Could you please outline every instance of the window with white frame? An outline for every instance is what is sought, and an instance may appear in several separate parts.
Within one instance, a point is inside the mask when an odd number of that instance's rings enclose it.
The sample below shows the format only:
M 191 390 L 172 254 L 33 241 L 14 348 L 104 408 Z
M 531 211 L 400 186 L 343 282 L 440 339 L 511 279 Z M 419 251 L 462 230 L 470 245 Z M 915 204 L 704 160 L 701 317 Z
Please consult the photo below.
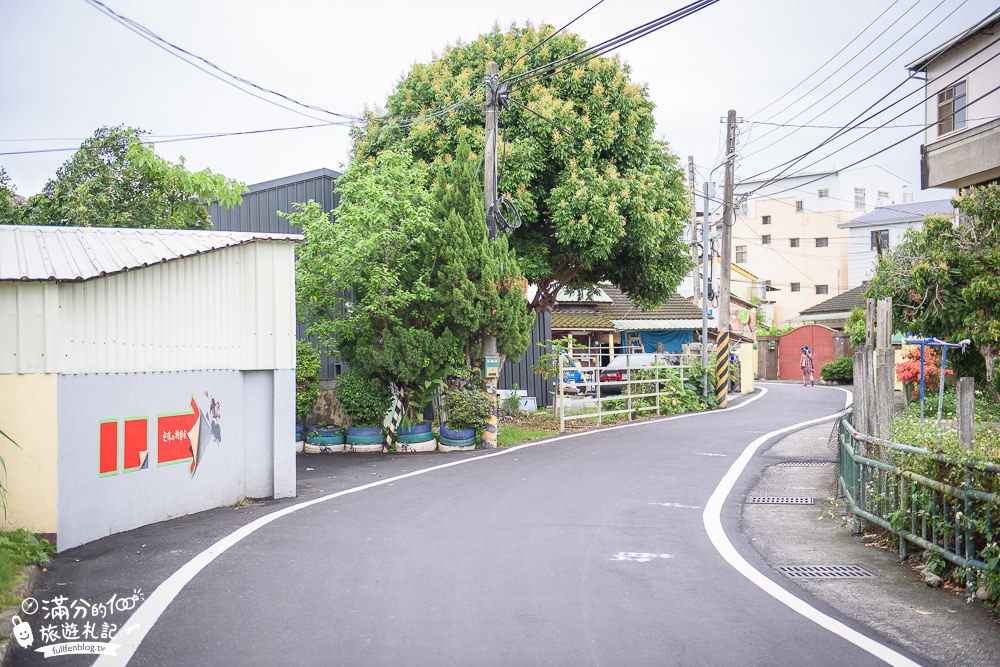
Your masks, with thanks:
M 747 245 L 737 245 L 735 248 L 735 261 L 738 263 L 745 263 L 747 260 Z
M 815 286 L 816 294 L 819 295 L 826 295 L 829 293 L 829 289 L 828 285 L 824 284 L 820 285 L 819 284 Z
M 883 230 L 873 230 L 871 233 L 871 250 L 875 251 L 880 255 L 889 249 L 889 232 L 888 228 Z
M 800 239 L 798 238 L 791 238 L 789 239 L 790 243 L 790 247 L 795 248 L 800 247 Z
M 792 282 L 790 285 L 790 291 L 793 292 L 800 292 L 801 290 L 801 284 L 797 282 Z
M 863 210 L 866 206 L 866 192 L 865 188 L 854 188 L 854 193 L 855 209 Z
M 829 191 L 828 187 L 823 189 L 819 189 L 817 194 L 819 199 L 824 199 L 829 198 Z
M 882 200 L 889 199 L 889 195 L 890 196 L 888 191 L 878 191 L 877 195 L 879 200 Z
M 748 203 L 744 201 L 740 205 L 740 215 L 746 217 L 744 216 L 748 216 L 749 212 L 749 208 Z
M 829 243 L 827 242 L 829 241 L 828 237 L 819 237 L 815 239 L 815 247 L 819 248 L 824 247 L 828 247 Z
M 967 102 L 966 87 L 966 81 L 961 81 L 939 92 L 937 97 L 938 119 L 938 136 L 966 127 L 966 106 Z
M 766 245 L 771 243 L 771 235 L 762 235 L 761 238 L 761 244 L 762 244 Z
M 771 216 L 769 215 L 763 215 L 761 219 L 761 223 L 764 225 L 768 225 L 771 224 Z
M 795 208 L 796 212 L 803 212 L 804 208 L 804 204 L 802 200 L 796 200 L 795 203 Z

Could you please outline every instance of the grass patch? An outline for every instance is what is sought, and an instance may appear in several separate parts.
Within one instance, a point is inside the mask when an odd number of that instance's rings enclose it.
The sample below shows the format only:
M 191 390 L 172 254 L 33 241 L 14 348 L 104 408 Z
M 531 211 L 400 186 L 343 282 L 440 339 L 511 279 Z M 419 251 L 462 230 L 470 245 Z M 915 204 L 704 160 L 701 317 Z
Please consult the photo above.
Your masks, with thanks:
M 498 445 L 501 447 L 507 447 L 542 438 L 558 435 L 558 429 L 546 428 L 534 428 L 516 424 L 504 424 L 499 427 L 498 434 Z
M 19 582 L 17 571 L 28 565 L 49 563 L 49 553 L 54 552 L 54 548 L 48 540 L 38 538 L 32 533 L 24 529 L 0 532 L 0 607 L 16 605 L 20 601 L 14 594 L 14 588 Z

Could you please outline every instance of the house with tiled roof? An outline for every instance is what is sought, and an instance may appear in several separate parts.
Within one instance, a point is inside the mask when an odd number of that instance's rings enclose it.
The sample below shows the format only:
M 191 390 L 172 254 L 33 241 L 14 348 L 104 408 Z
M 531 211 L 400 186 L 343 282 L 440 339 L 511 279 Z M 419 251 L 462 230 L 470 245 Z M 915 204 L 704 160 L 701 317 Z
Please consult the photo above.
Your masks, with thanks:
M 950 199 L 934 200 L 875 207 L 872 211 L 837 226 L 848 231 L 850 235 L 848 258 L 848 287 L 854 288 L 862 284 L 873 276 L 877 259 L 881 253 L 898 246 L 909 229 L 921 229 L 927 217 L 953 217 L 955 212 Z
M 865 283 L 802 311 L 796 320 L 800 322 L 808 322 L 819 323 L 834 329 L 842 329 L 848 316 L 853 309 L 859 307 L 863 308 L 865 304 L 864 293 L 869 285 Z
M 695 341 L 695 330 L 700 330 L 702 318 L 701 310 L 682 297 L 674 295 L 657 308 L 645 311 L 635 306 L 623 292 L 609 283 L 602 283 L 589 290 L 562 290 L 552 311 L 551 324 L 553 339 L 570 336 L 582 347 L 602 350 L 604 356 L 612 357 L 627 350 L 631 352 L 656 352 L 658 343 L 662 352 L 679 353 L 683 351 L 683 345 Z

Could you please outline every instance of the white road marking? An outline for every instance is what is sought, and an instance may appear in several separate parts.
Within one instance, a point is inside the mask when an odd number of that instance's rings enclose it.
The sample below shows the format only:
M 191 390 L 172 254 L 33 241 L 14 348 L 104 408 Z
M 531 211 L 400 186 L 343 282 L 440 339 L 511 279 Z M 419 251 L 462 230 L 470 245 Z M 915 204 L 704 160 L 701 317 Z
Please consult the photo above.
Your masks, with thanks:
M 686 509 L 702 509 L 702 506 L 689 505 L 673 502 L 668 502 L 664 503 L 658 502 L 650 502 L 649 505 L 654 505 L 666 507 L 672 507 Z
M 669 559 L 673 557 L 671 554 L 659 554 L 643 552 L 618 552 L 608 560 L 617 561 L 649 562 L 654 559 Z
M 164 580 L 131 616 L 128 622 L 137 622 L 141 625 L 135 632 L 125 633 L 121 629 L 112 640 L 119 645 L 117 656 L 103 654 L 94 662 L 94 667 L 107 667 L 127 664 L 132 658 L 143 640 L 166 609 L 193 578 L 219 556 L 259 529 L 287 515 L 317 504 L 391 483 L 402 479 L 509 454 L 520 450 L 601 432 L 638 427 L 669 421 L 727 413 L 749 405 L 766 395 L 768 390 L 762 387 L 760 393 L 732 407 L 705 412 L 689 413 L 608 427 L 598 431 L 574 433 L 512 447 L 492 453 L 455 461 L 395 476 L 294 504 L 267 514 L 245 525 L 219 540 L 197 555 Z
M 724 454 L 718 453 L 698 452 L 695 452 L 696 455 L 710 457 L 725 457 L 728 455 Z
M 895 666 L 918 667 L 918 664 L 889 647 L 870 638 L 822 612 L 783 588 L 756 569 L 742 557 L 731 543 L 722 526 L 721 515 L 724 503 L 742 472 L 758 449 L 772 437 L 833 419 L 839 412 L 826 416 L 802 422 L 761 435 L 747 446 L 725 475 L 707 502 L 703 515 L 703 520 L 707 534 L 716 550 L 734 569 L 767 594 L 799 614 L 889 664 Z M 852 399 L 851 393 L 845 389 L 837 388 L 846 393 L 845 407 L 850 404 Z

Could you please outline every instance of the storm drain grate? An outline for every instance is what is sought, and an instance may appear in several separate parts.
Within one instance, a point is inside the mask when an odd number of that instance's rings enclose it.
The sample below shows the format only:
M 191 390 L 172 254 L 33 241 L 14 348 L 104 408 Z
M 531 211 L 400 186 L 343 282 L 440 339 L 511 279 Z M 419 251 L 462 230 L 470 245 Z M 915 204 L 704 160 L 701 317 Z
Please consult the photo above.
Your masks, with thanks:
M 819 578 L 823 579 L 840 578 L 858 578 L 875 577 L 873 573 L 857 565 L 792 565 L 778 567 L 779 571 L 791 578 Z
M 833 465 L 834 461 L 789 461 L 777 464 L 782 467 L 816 467 Z
M 812 497 L 776 496 L 749 496 L 746 502 L 749 504 L 790 504 L 813 505 L 814 501 Z

